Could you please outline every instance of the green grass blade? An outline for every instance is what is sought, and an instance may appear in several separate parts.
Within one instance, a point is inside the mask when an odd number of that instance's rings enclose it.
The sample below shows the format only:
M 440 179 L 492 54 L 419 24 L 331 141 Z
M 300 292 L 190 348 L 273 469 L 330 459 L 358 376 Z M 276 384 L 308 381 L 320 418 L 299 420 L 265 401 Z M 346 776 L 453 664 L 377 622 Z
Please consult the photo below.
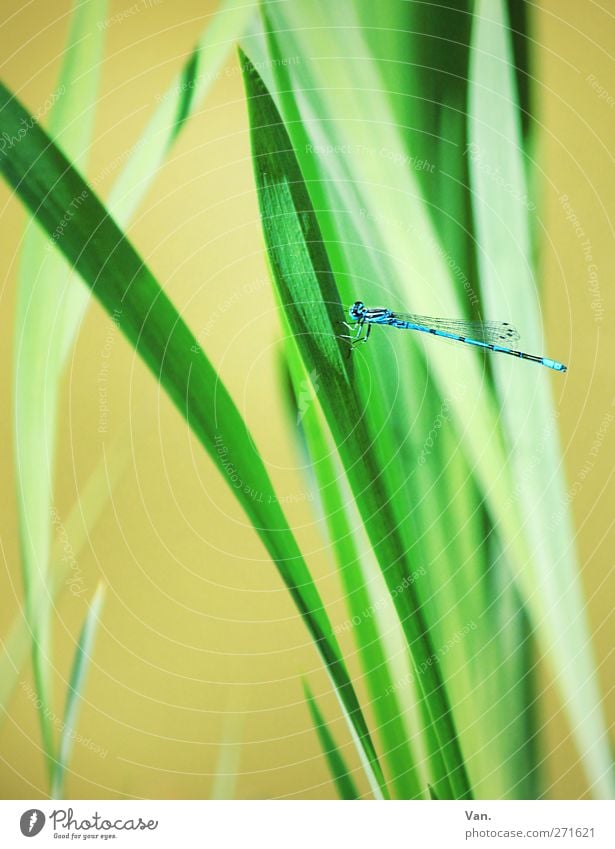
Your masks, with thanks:
M 76 197 L 81 199 L 58 245 L 162 385 L 230 486 L 277 566 L 325 664 L 353 734 L 359 739 L 376 794 L 387 795 L 373 744 L 322 602 L 276 497 L 269 476 L 245 424 L 223 383 L 155 278 L 90 188 L 13 95 L 0 83 L 0 130 L 20 139 L 6 154 L 0 156 L 0 167 L 5 178 L 51 236 Z M 24 137 L 17 136 L 22 120 L 32 127 Z M 229 469 L 243 483 L 240 489 L 230 480 Z
M 95 636 L 104 600 L 104 584 L 99 584 L 90 605 L 80 634 L 73 661 L 67 693 L 57 758 L 55 766 L 51 790 L 51 797 L 57 799 L 63 798 L 66 771 L 72 748 L 74 735 L 77 724 L 79 707 L 85 689 L 86 677 L 93 650 Z
M 371 447 L 373 443 L 353 383 L 354 363 L 348 357 L 346 346 L 339 337 L 344 314 L 314 211 L 287 132 L 280 116 L 262 80 L 247 58 L 243 54 L 241 59 L 248 98 L 254 166 L 261 216 L 269 258 L 279 295 L 308 372 L 319 374 L 319 400 L 341 456 L 369 537 L 391 593 L 401 585 L 411 571 L 384 475 Z M 457 798 L 470 798 L 471 791 L 445 687 L 436 664 L 427 661 L 434 655 L 428 628 L 415 591 L 410 585 L 404 593 L 395 593 L 395 604 L 405 632 L 425 705 L 429 713 L 440 755 L 447 769 L 436 776 L 444 790 Z
M 25 233 L 19 273 L 14 364 L 14 424 L 19 520 L 26 607 L 32 638 L 34 679 L 41 706 L 39 714 L 48 769 L 51 775 L 54 744 L 51 723 L 51 656 L 50 621 L 52 608 L 48 586 L 50 515 L 54 473 L 58 378 L 61 365 L 62 343 L 58 328 L 61 323 L 67 289 L 74 285 L 69 268 L 59 254 L 49 252 L 48 239 L 34 226 L 30 226 Z M 75 3 L 58 89 L 61 94 L 50 114 L 49 132 L 79 167 L 83 167 L 90 143 L 104 34 L 95 24 L 105 16 L 106 0 L 95 0 L 88 3 Z
M 58 517 L 58 536 L 51 546 L 49 580 L 50 604 L 54 605 L 64 590 L 68 589 L 75 596 L 82 592 L 78 576 L 71 576 L 73 560 L 77 561 L 89 539 L 89 535 L 108 504 L 109 498 L 125 469 L 128 457 L 127 442 L 121 441 L 115 443 L 94 469 L 65 520 Z M 30 628 L 24 612 L 20 611 L 16 615 L 2 644 L 0 656 L 0 725 L 7 714 L 9 701 L 16 687 L 30 654 L 32 639 Z M 66 545 L 72 557 L 67 556 Z
M 308 403 L 301 411 L 301 427 L 310 460 L 310 466 L 316 478 L 330 544 L 335 555 L 348 609 L 349 621 L 344 625 L 351 627 L 361 658 L 362 666 L 382 745 L 383 757 L 388 761 L 391 784 L 396 797 L 402 799 L 422 798 L 421 787 L 416 771 L 413 754 L 407 740 L 407 730 L 396 693 L 402 689 L 399 681 L 406 682 L 408 669 L 399 675 L 396 687 L 387 658 L 387 651 L 379 629 L 380 620 L 392 615 L 392 621 L 385 622 L 388 632 L 398 629 L 399 625 L 393 609 L 389 610 L 387 588 L 379 573 L 366 581 L 364 568 L 348 515 L 348 502 L 340 487 L 340 470 L 334 460 L 335 454 L 317 403 Z M 296 397 L 309 381 L 290 331 L 285 333 L 287 362 Z
M 340 799 L 345 800 L 355 800 L 360 798 L 358 791 L 342 755 L 324 718 L 314 698 L 308 685 L 304 682 L 304 691 L 311 717 Z
M 561 453 L 547 375 L 544 369 L 518 369 L 494 359 L 493 368 L 502 398 L 502 418 L 508 439 L 515 492 L 532 555 L 518 572 L 520 588 L 540 645 L 553 669 L 594 794 L 607 798 L 615 797 L 615 778 L 585 614 L 569 511 L 559 506 L 566 505 Z M 470 113 L 470 151 L 474 213 L 476 218 L 482 291 L 489 316 L 507 315 L 523 331 L 525 350 L 540 352 L 543 348 L 539 303 L 532 268 L 531 238 L 522 136 L 509 27 L 503 0 L 481 0 L 476 9 L 471 68 Z

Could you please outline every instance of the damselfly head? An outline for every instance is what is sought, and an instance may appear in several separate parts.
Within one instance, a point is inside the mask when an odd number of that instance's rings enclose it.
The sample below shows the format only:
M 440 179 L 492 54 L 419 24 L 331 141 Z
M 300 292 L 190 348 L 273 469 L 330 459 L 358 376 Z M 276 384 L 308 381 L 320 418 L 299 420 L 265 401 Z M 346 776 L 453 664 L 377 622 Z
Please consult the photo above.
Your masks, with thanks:
M 350 317 L 354 319 L 359 319 L 363 315 L 365 308 L 364 303 L 360 301 L 357 301 L 350 307 L 349 312 Z

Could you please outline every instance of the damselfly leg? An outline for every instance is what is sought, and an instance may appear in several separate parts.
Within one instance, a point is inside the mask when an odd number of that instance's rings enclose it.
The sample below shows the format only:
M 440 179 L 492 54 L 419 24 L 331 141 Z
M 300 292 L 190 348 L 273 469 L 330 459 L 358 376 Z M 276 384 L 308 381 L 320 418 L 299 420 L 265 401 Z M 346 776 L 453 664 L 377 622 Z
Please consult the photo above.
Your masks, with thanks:
M 348 340 L 351 350 L 356 344 L 365 343 L 370 336 L 372 325 L 364 321 L 358 321 L 351 325 L 343 320 L 342 324 L 352 333 L 348 334 L 342 334 L 337 338 Z M 366 326 L 367 328 L 365 333 L 363 336 L 362 334 Z

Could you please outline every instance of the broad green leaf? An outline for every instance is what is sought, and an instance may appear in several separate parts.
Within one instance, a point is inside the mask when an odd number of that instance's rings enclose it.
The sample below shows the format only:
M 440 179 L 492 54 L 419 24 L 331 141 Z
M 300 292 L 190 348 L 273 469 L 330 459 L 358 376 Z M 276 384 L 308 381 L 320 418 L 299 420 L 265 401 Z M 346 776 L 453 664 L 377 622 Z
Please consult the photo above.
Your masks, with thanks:
M 498 360 L 493 364 L 501 405 L 502 421 L 509 445 L 513 482 L 511 502 L 521 511 L 531 556 L 517 573 L 521 590 L 538 642 L 551 664 L 594 795 L 605 798 L 615 797 L 615 777 L 587 624 L 567 500 L 556 423 L 546 369 L 515 369 L 512 364 Z M 533 271 L 522 134 L 506 9 L 503 0 L 479 0 L 476 10 L 471 67 L 470 112 L 470 151 L 474 212 L 477 228 L 481 287 L 489 316 L 506 314 L 522 330 L 526 351 L 543 351 L 539 297 Z
M 340 799 L 347 800 L 355 800 L 360 798 L 358 791 L 342 755 L 308 685 L 304 682 L 304 691 L 311 717 Z
M 63 797 L 67 766 L 70 758 L 75 730 L 77 725 L 78 711 L 85 687 L 87 673 L 93 650 L 95 635 L 104 599 L 104 585 L 99 583 L 89 608 L 79 638 L 75 653 L 68 686 L 57 758 L 54 769 L 51 791 L 52 798 L 59 799 Z
M 269 260 L 281 302 L 298 345 L 307 371 L 319 375 L 319 401 L 341 457 L 367 532 L 396 605 L 411 654 L 419 686 L 445 768 L 436 776 L 446 793 L 458 798 L 470 798 L 471 792 L 446 690 L 437 665 L 427 661 L 434 653 L 426 621 L 415 590 L 403 583 L 410 571 L 385 475 L 372 449 L 373 441 L 353 382 L 354 368 L 343 340 L 338 338 L 344 314 L 316 217 L 289 138 L 281 118 L 259 75 L 246 57 L 242 55 L 250 118 L 252 146 L 258 197 Z
M 325 664 L 353 734 L 359 739 L 375 793 L 387 794 L 374 748 L 323 604 L 277 500 L 267 471 L 245 424 L 223 383 L 155 278 L 93 192 L 17 100 L 5 87 L 0 84 L 0 130 L 20 139 L 0 160 L 3 175 L 51 236 L 76 197 L 81 199 L 58 245 L 162 385 L 213 460 L 255 528 L 281 574 Z M 26 135 L 17 136 L 22 120 L 32 127 Z M 228 475 L 232 465 L 233 481 Z

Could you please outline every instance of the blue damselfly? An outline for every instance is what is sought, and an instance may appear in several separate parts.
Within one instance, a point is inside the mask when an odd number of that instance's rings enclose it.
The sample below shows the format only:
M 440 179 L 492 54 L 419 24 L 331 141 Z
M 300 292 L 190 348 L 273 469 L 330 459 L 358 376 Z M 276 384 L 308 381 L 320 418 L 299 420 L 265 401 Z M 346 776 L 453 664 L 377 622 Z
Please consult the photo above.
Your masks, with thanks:
M 519 340 L 520 336 L 517 330 L 507 322 L 452 320 L 396 312 L 383 307 L 366 307 L 362 301 L 356 301 L 349 310 L 349 314 L 354 324 L 344 323 L 351 333 L 342 337 L 350 340 L 351 346 L 366 342 L 374 325 L 380 325 L 431 334 L 446 339 L 463 343 L 498 353 L 503 353 L 536 363 L 559 372 L 565 372 L 568 368 L 558 361 L 517 350 L 510 346 Z

